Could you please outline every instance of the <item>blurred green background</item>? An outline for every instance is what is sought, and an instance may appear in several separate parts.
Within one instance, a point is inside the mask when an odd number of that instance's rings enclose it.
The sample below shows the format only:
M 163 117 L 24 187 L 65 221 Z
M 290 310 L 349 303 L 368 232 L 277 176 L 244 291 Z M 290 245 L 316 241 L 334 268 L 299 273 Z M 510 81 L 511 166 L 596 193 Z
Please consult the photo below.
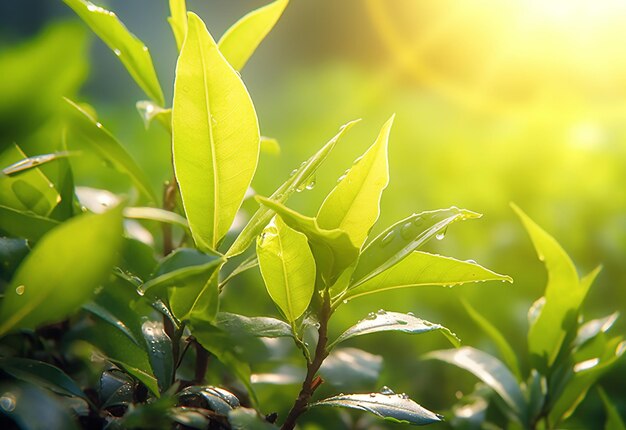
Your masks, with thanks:
M 545 288 L 546 273 L 508 203 L 515 202 L 563 245 L 583 275 L 601 263 L 604 268 L 586 301 L 584 316 L 595 319 L 626 307 L 626 72 L 626 51 L 620 42 L 619 23 L 626 19 L 624 2 L 612 0 L 595 7 L 585 0 L 539 2 L 383 0 L 292 0 L 284 15 L 242 72 L 258 112 L 262 134 L 276 138 L 282 147 L 279 155 L 263 153 L 253 187 L 259 194 L 269 195 L 288 175 L 291 170 L 334 135 L 339 126 L 355 118 L 364 118 L 339 145 L 318 174 L 316 188 L 294 196 L 288 205 L 312 215 L 342 172 L 374 139 L 382 123 L 395 111 L 397 115 L 390 143 L 391 182 L 382 200 L 382 215 L 373 233 L 414 212 L 458 205 L 485 214 L 481 220 L 453 225 L 444 240 L 429 244 L 428 250 L 462 259 L 471 259 L 514 278 L 515 284 L 486 283 L 449 289 L 429 288 L 399 290 L 349 303 L 333 318 L 331 332 L 337 333 L 377 308 L 406 312 L 446 325 L 468 345 L 495 351 L 462 309 L 458 298 L 466 298 L 503 331 L 518 352 L 525 350 L 526 310 Z M 58 124 L 61 95 L 93 104 L 102 123 L 127 146 L 152 179 L 156 190 L 171 176 L 168 136 L 156 124 L 146 131 L 134 103 L 144 97 L 113 54 L 85 28 L 59 0 L 23 0 L 0 2 L 0 135 L 2 146 L 15 141 L 33 156 Z M 475 380 L 453 368 L 418 360 L 421 353 L 448 346 L 440 335 L 411 336 L 381 334 L 354 341 L 353 345 L 383 356 L 386 364 L 380 383 L 407 393 L 430 409 L 443 410 L 453 403 L 456 391 L 469 392 Z M 167 99 L 171 100 L 176 49 L 167 20 L 167 0 L 110 0 L 105 3 L 150 49 Z M 188 0 L 188 8 L 204 18 L 215 39 L 244 13 L 267 2 L 247 0 Z M 255 271 L 227 289 L 222 307 L 249 315 L 276 314 Z M 104 187 L 131 194 L 129 181 L 94 159 L 71 160 L 80 185 Z M 626 363 L 622 362 L 600 381 L 624 413 L 625 409 Z M 262 389 L 262 403 L 271 411 L 298 391 L 294 386 L 278 390 Z M 594 392 L 581 408 L 581 426 L 596 422 L 604 414 Z M 626 320 L 619 319 L 614 330 L 624 333 Z M 249 201 L 244 208 L 255 210 Z

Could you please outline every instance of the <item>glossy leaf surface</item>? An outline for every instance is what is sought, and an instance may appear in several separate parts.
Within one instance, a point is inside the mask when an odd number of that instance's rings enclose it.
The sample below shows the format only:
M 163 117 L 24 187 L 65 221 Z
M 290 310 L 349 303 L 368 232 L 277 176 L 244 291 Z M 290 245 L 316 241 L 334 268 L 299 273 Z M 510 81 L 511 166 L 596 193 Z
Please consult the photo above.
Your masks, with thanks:
M 377 312 L 372 312 L 366 317 L 340 335 L 334 342 L 329 345 L 329 349 L 335 345 L 354 337 L 374 333 L 389 331 L 394 331 L 412 334 L 419 334 L 434 331 L 440 331 L 453 345 L 458 347 L 460 344 L 458 337 L 447 328 L 439 324 L 435 324 L 409 314 L 385 311 L 381 309 Z
M 350 300 L 357 297 L 397 288 L 431 285 L 453 286 L 471 282 L 479 282 L 493 280 L 513 282 L 509 276 L 498 274 L 475 263 L 427 253 L 419 251 L 414 251 L 399 263 L 356 287 L 349 289 L 340 297 L 344 300 Z
M 230 227 L 248 189 L 258 161 L 260 138 L 257 117 L 250 97 L 241 79 L 221 54 L 203 22 L 196 14 L 188 13 L 188 32 L 177 63 L 172 114 L 174 165 L 183 203 L 195 243 L 201 250 L 215 249 Z
M 248 13 L 227 30 L 218 43 L 219 48 L 224 56 L 235 70 L 241 70 L 261 42 L 274 26 L 282 14 L 289 0 L 276 0 L 274 2 Z
M 280 203 L 284 203 L 294 192 L 310 184 L 317 170 L 325 160 L 345 133 L 355 124 L 360 120 L 354 120 L 342 126 L 337 134 L 318 151 L 294 170 L 290 176 L 269 198 L 269 200 Z M 269 207 L 262 204 L 258 210 L 253 214 L 248 223 L 240 233 L 226 254 L 229 258 L 243 253 L 270 221 L 276 212 Z
M 86 397 L 75 381 L 71 379 L 68 375 L 58 368 L 45 362 L 23 358 L 16 358 L 6 357 L 0 359 L 0 369 L 18 379 L 43 387 L 47 388 L 57 393 L 68 396 L 74 396 L 84 398 Z
M 148 49 L 143 42 L 131 33 L 117 17 L 114 13 L 85 0 L 64 0 L 81 18 L 102 40 L 117 56 L 133 78 L 146 94 L 160 105 L 164 105 L 164 98 Z
M 442 238 L 449 225 L 455 222 L 480 217 L 481 215 L 468 210 L 452 207 L 447 209 L 428 211 L 412 215 L 396 223 L 387 229 L 366 245 L 361 254 L 353 275 L 351 284 L 355 286 L 370 279 L 396 264 L 412 252 L 418 249 L 434 237 Z
M 424 425 L 442 421 L 442 417 L 424 408 L 403 394 L 386 394 L 390 390 L 384 390 L 380 393 L 339 395 L 316 402 L 309 407 L 328 406 L 355 409 L 371 413 L 387 420 L 415 425 Z
M 290 325 L 280 320 L 267 317 L 248 317 L 241 315 L 225 312 L 220 312 L 217 316 L 215 324 L 219 328 L 224 331 L 229 333 L 234 337 L 244 336 L 265 337 L 271 338 L 280 337 L 292 337 L 293 335 Z
M 267 291 L 274 302 L 288 319 L 292 323 L 302 315 L 307 308 L 311 300 L 315 287 L 316 265 L 305 235 L 287 226 L 280 217 L 276 216 L 272 222 L 265 228 L 257 241 L 257 254 L 261 272 Z
M 42 238 L 23 262 L 9 285 L 0 309 L 0 335 L 18 328 L 33 328 L 44 323 L 57 321 L 63 319 L 91 297 L 95 289 L 106 277 L 112 268 L 121 245 L 122 237 L 121 206 L 99 215 L 88 214 L 77 217 L 59 226 Z
M 147 347 L 148 356 L 153 373 L 157 379 L 160 391 L 162 392 L 169 387 L 172 381 L 174 369 L 174 365 L 172 353 L 172 343 L 165 331 L 161 322 L 149 321 L 145 321 L 142 325 L 142 331 Z
M 319 226 L 326 230 L 339 229 L 345 231 L 355 246 L 360 248 L 367 237 L 369 231 L 379 216 L 382 191 L 386 188 L 389 179 L 387 149 L 389 135 L 394 118 L 392 117 L 383 126 L 375 142 L 348 171 L 329 194 L 320 208 L 316 218 Z

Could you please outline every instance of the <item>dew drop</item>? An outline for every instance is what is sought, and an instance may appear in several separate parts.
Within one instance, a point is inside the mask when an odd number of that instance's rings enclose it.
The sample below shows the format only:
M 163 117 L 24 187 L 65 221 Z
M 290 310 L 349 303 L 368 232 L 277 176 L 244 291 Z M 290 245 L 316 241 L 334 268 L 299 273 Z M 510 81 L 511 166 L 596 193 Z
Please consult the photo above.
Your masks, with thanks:
M 388 395 L 393 395 L 396 393 L 387 386 L 383 386 L 380 391 L 381 394 Z
M 346 300 L 345 298 L 342 302 L 345 304 L 349 303 L 348 302 L 347 298 Z
M 412 222 L 416 225 L 420 225 L 422 222 L 423 221 L 421 216 L 417 215 L 412 220 Z
M 294 169 L 290 172 L 289 176 L 291 177 L 295 175 L 298 172 L 298 168 Z
M 120 56 L 122 55 L 121 51 L 118 49 L 114 49 L 114 51 L 113 51 L 115 55 L 119 57 Z
M 362 155 L 358 157 L 353 161 L 353 165 L 355 165 L 359 163 L 363 158 L 363 155 Z
M 375 313 L 378 315 L 385 315 L 388 313 L 385 310 L 381 309 L 380 309 Z
M 414 316 L 416 315 L 412 312 L 408 312 L 407 315 L 410 316 Z
M 376 397 L 376 393 L 371 393 L 368 395 L 372 398 Z
M 383 247 L 389 244 L 393 239 L 395 235 L 395 231 L 394 230 L 390 230 L 392 231 L 387 232 L 383 238 L 381 240 L 381 246 L 383 246 Z
M 211 116 L 211 121 L 214 126 L 218 124 L 216 123 L 218 123 L 216 118 L 213 116 Z
M 408 239 L 407 240 L 412 238 L 413 224 L 412 222 L 406 222 L 401 228 L 401 235 L 404 239 Z
M 10 392 L 5 392 L 0 398 L 0 407 L 3 411 L 8 412 L 12 412 L 14 411 L 16 406 L 17 400 L 14 394 Z
M 347 175 L 344 174 L 342 175 L 338 178 L 337 183 L 341 182 Z
M 20 286 L 16 287 L 15 291 L 17 295 L 23 295 L 25 291 L 25 285 L 18 285 Z
M 377 317 L 376 313 L 372 312 L 369 312 L 366 318 L 366 319 L 371 320 L 373 320 L 377 318 Z
M 474 260 L 470 259 L 471 260 L 466 260 L 467 263 L 473 264 L 477 264 L 478 263 Z
M 313 179 L 309 181 L 305 187 L 307 190 L 311 190 L 315 188 L 316 184 L 316 180 L 314 177 Z
M 439 232 L 435 236 L 437 240 L 443 240 L 445 237 L 446 232 L 447 231 L 443 230 Z

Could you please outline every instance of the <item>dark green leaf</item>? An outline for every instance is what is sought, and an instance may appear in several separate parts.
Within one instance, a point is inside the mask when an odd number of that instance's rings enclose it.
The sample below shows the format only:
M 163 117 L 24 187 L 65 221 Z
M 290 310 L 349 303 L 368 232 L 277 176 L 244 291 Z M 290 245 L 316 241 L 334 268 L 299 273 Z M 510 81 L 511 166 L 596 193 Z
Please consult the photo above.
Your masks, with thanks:
M 611 401 L 605 392 L 602 388 L 598 388 L 598 391 L 606 410 L 607 418 L 604 429 L 607 430 L 626 430 L 626 424 L 621 417 L 616 407 Z
M 51 390 L 62 395 L 86 398 L 86 396 L 74 381 L 60 369 L 54 366 L 44 362 L 23 358 L 0 358 L 0 369 L 16 378 Z
M 100 380 L 99 395 L 102 409 L 120 405 L 127 405 L 133 402 L 133 395 L 134 393 L 133 382 L 131 378 L 120 370 L 113 368 L 102 373 Z
M 19 266 L 23 260 L 30 251 L 27 241 L 23 239 L 0 237 L 0 286 L 3 280 L 9 282 L 15 271 Z
M 369 412 L 387 420 L 402 423 L 406 423 L 414 425 L 425 425 L 442 421 L 442 417 L 424 408 L 409 398 L 404 394 L 395 394 L 385 387 L 380 393 L 358 394 L 339 395 L 310 404 L 309 407 L 327 406 L 356 409 Z
M 328 346 L 329 349 L 346 340 L 358 336 L 373 333 L 388 331 L 397 331 L 410 334 L 419 334 L 436 330 L 441 332 L 454 346 L 460 346 L 460 340 L 448 329 L 441 325 L 432 323 L 417 317 L 410 313 L 406 314 L 381 310 L 376 313 L 372 312 L 365 318 L 347 330 Z
M 467 210 L 450 207 L 452 208 L 414 214 L 396 223 L 387 229 L 366 245 L 361 254 L 352 277 L 351 286 L 356 286 L 376 276 L 397 263 L 425 244 L 434 237 L 442 237 L 449 225 L 457 221 L 461 221 L 480 217 L 481 215 Z
M 276 430 L 277 428 L 262 418 L 255 410 L 241 407 L 232 410 L 228 416 L 229 422 L 234 430 Z
M 172 344 L 171 340 L 165 332 L 163 327 L 163 323 L 154 321 L 145 321 L 142 326 L 143 333 L 147 346 L 148 355 L 153 373 L 157 379 L 161 392 L 165 391 L 171 384 L 173 380 L 174 368 L 174 363 L 172 353 Z

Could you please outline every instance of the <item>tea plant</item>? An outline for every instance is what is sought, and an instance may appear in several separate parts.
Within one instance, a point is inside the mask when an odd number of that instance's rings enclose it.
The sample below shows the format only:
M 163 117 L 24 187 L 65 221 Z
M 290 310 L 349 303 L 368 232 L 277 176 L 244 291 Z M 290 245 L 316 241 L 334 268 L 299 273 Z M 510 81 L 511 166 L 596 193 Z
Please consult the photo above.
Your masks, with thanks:
M 387 144 L 394 117 L 385 123 L 373 144 L 342 176 L 312 218 L 284 206 L 290 195 L 313 186 L 318 168 L 356 121 L 349 122 L 317 152 L 297 167 L 269 198 L 255 196 L 260 205 L 240 232 L 232 227 L 255 173 L 262 143 L 254 105 L 238 72 L 286 8 L 288 0 L 276 1 L 241 18 L 216 43 L 200 17 L 186 10 L 185 0 L 170 0 L 170 22 L 179 50 L 171 109 L 167 107 L 147 46 L 128 31 L 115 14 L 85 0 L 63 0 L 109 46 L 150 100 L 136 103 L 147 125 L 156 119 L 171 135 L 173 174 L 159 200 L 148 179 L 124 147 L 97 119 L 92 107 L 65 99 L 67 128 L 44 152 L 26 155 L 18 143 L 3 148 L 0 208 L 4 293 L 0 306 L 0 334 L 2 341 L 0 408 L 6 420 L 23 428 L 77 428 L 77 420 L 83 427 L 130 428 L 272 428 L 293 429 L 300 416 L 310 408 L 333 407 L 363 410 L 388 420 L 419 425 L 438 422 L 443 418 L 390 389 L 317 398 L 316 391 L 345 365 L 345 355 L 376 368 L 366 354 L 353 348 L 337 348 L 343 341 L 371 333 L 393 331 L 414 334 L 439 331 L 458 347 L 459 340 L 448 329 L 410 314 L 382 311 L 367 315 L 335 339 L 328 339 L 329 320 L 347 301 L 392 289 L 425 285 L 449 286 L 489 280 L 511 280 L 472 262 L 431 254 L 419 249 L 434 237 L 442 238 L 450 224 L 481 216 L 455 207 L 409 215 L 373 238 L 368 235 L 379 215 L 380 197 L 388 182 Z M 302 357 L 301 389 L 285 418 L 268 413 L 256 399 L 250 362 L 258 358 L 267 338 L 290 338 Z M 220 294 L 240 274 L 257 266 L 280 318 L 220 313 Z M 110 191 L 76 186 L 71 169 L 85 153 L 93 153 L 133 181 L 135 192 L 122 197 Z M 146 230 L 136 220 L 162 222 L 162 229 L 149 231 L 148 237 L 160 236 L 161 251 L 144 239 Z M 47 410 L 44 417 L 34 416 L 28 404 Z
M 600 266 L 580 279 L 574 265 L 560 245 L 518 208 L 514 207 L 534 243 L 539 259 L 544 262 L 548 271 L 548 282 L 544 296 L 537 300 L 528 311 L 529 326 L 527 357 L 531 371 L 523 372 L 520 361 L 500 331 L 467 303 L 465 307 L 472 318 L 494 342 L 503 360 L 471 347 L 431 352 L 427 357 L 448 362 L 472 373 L 482 381 L 473 394 L 467 395 L 454 411 L 456 416 L 452 423 L 455 428 L 487 428 L 485 422 L 489 401 L 493 400 L 509 422 L 508 428 L 541 429 L 561 428 L 563 421 L 572 415 L 589 390 L 607 370 L 611 368 L 626 350 L 626 343 L 621 336 L 611 336 L 607 333 L 618 317 L 617 312 L 600 319 L 584 321 L 581 314 L 582 304 L 593 282 L 600 271 Z M 607 397 L 602 394 L 609 416 L 608 429 L 624 428 L 620 418 Z

